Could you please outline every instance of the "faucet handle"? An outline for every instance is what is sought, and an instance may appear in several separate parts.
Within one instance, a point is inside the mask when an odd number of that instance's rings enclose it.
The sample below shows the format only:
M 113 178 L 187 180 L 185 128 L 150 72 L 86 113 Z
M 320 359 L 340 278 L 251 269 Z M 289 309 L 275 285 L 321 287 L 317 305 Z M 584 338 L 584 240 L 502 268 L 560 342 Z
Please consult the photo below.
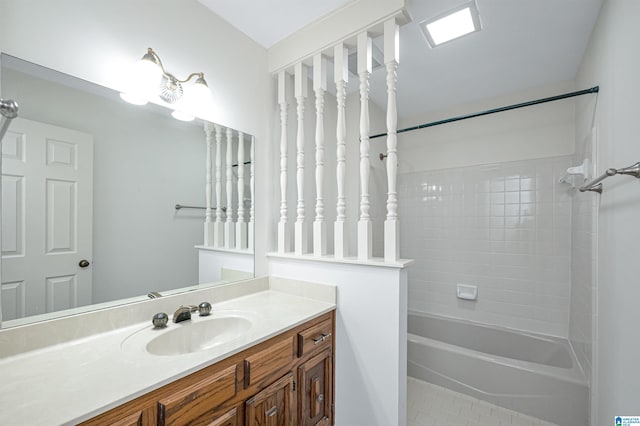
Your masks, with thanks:
M 154 328 L 163 328 L 167 326 L 168 320 L 168 316 L 165 312 L 162 312 L 155 314 L 152 319 L 152 322 L 154 326 Z
M 207 316 L 211 313 L 212 309 L 212 305 L 208 302 L 201 302 L 198 307 L 199 315 L 202 316 Z

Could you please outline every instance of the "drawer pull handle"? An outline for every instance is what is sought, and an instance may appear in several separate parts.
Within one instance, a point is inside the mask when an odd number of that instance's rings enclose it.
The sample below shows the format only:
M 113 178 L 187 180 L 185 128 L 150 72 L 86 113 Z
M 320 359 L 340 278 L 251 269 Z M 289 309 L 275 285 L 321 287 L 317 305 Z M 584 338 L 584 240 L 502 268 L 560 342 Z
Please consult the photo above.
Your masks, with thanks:
M 327 333 L 329 334 L 322 334 L 318 337 L 317 338 L 313 338 L 314 345 L 320 344 L 321 343 L 325 341 L 329 338 L 331 337 L 332 333 Z
M 275 406 L 273 406 L 270 410 L 266 412 L 266 416 L 268 417 L 272 417 L 277 414 L 277 407 Z

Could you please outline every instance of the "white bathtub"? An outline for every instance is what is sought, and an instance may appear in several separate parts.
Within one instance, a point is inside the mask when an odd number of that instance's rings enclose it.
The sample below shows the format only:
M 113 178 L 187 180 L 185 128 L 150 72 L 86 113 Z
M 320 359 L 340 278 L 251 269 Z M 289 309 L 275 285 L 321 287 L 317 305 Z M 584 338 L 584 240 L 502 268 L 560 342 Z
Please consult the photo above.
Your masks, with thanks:
M 562 339 L 471 322 L 410 311 L 408 321 L 408 376 L 423 380 L 523 413 L 563 426 L 584 426 L 588 424 L 588 388 L 583 374 L 567 341 Z

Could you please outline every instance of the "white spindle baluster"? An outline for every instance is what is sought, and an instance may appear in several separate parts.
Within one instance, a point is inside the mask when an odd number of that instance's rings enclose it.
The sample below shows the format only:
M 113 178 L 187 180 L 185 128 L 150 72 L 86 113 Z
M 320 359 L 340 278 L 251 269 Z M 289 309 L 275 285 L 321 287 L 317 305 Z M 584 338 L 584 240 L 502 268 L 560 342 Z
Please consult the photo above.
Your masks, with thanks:
M 255 195 L 255 165 L 254 167 L 255 162 L 254 158 L 255 154 L 254 151 L 255 147 L 254 144 L 255 138 L 251 135 L 250 142 L 250 208 L 249 212 L 248 235 L 248 250 L 253 253 L 254 249 L 254 237 L 255 239 L 254 231 L 254 217 Z
M 384 60 L 387 72 L 387 85 L 388 99 L 386 120 L 387 124 L 387 177 L 388 185 L 387 214 L 384 226 L 384 257 L 386 262 L 396 262 L 399 258 L 399 232 L 397 190 L 397 118 L 396 92 L 397 70 L 399 59 L 399 27 L 394 18 L 384 23 Z
M 287 111 L 288 106 L 286 96 L 287 77 L 285 71 L 281 71 L 278 75 L 278 101 L 280 108 L 280 122 L 281 128 L 280 151 L 280 193 L 281 197 L 280 208 L 280 217 L 278 225 L 278 253 L 285 253 L 290 251 L 290 234 L 287 215 L 287 163 L 288 159 L 287 126 L 287 120 L 288 116 Z
M 238 194 L 238 216 L 236 224 L 236 248 L 242 250 L 247 248 L 247 227 L 245 215 L 244 198 L 244 187 L 245 183 L 244 174 L 245 170 L 244 159 L 244 153 L 245 149 L 244 144 L 244 133 L 238 132 L 237 170 L 238 180 L 237 186 Z
M 215 125 L 216 146 L 215 169 L 215 181 L 216 203 L 214 231 L 214 247 L 220 248 L 224 246 L 224 230 L 222 218 L 222 141 L 223 131 L 221 126 Z
M 297 134 L 296 141 L 297 153 L 296 157 L 297 171 L 296 179 L 297 185 L 297 205 L 296 210 L 297 216 L 294 231 L 294 249 L 296 254 L 300 255 L 307 252 L 308 240 L 307 230 L 305 224 L 304 180 L 304 118 L 305 102 L 308 95 L 307 72 L 306 66 L 301 63 L 295 64 L 295 91 L 294 89 L 297 106 Z
M 316 169 L 315 173 L 316 193 L 315 220 L 313 224 L 313 252 L 315 256 L 323 256 L 327 254 L 326 241 L 326 227 L 324 219 L 323 183 L 324 177 L 324 95 L 327 88 L 327 81 L 326 58 L 321 54 L 316 54 L 313 59 L 313 83 L 316 100 L 316 121 L 315 144 L 316 151 L 315 158 Z
M 369 156 L 370 144 L 369 139 L 370 123 L 368 102 L 369 98 L 369 77 L 372 70 L 372 40 L 366 32 L 357 36 L 357 58 L 358 72 L 360 83 L 360 100 L 361 104 L 360 121 L 360 187 L 361 191 L 360 204 L 360 216 L 358 224 L 358 258 L 364 260 L 372 258 L 372 223 L 370 217 L 369 185 L 370 165 Z
M 345 116 L 346 84 L 348 80 L 348 51 L 342 42 L 334 47 L 334 72 L 336 87 L 337 109 L 338 107 L 336 132 L 337 140 L 337 168 L 336 172 L 337 176 L 337 215 L 334 227 L 334 256 L 338 259 L 342 259 L 347 255 L 346 222 L 345 178 L 346 168 L 346 129 Z
M 205 172 L 206 177 L 205 184 L 205 200 L 206 212 L 204 228 L 204 245 L 209 247 L 214 245 L 214 225 L 213 221 L 212 196 L 212 151 L 214 128 L 210 122 L 205 121 L 204 126 L 204 130 L 206 138 L 206 168 Z
M 233 220 L 234 213 L 233 202 L 233 173 L 232 169 L 233 157 L 233 130 L 227 127 L 226 134 L 227 143 L 226 146 L 226 210 L 225 235 L 225 248 L 230 249 L 235 249 L 235 224 Z

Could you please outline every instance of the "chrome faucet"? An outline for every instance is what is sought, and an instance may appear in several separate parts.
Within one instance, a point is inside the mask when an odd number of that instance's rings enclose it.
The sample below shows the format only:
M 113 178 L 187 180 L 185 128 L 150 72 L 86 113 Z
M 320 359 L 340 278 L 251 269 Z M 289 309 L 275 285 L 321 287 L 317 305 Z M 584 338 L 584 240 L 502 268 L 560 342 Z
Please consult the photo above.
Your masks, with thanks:
M 180 306 L 174 313 L 172 319 L 173 323 L 177 323 L 191 319 L 191 306 Z
M 193 305 L 182 305 L 174 312 L 172 320 L 175 323 L 177 323 L 191 319 L 191 314 L 198 311 L 200 316 L 205 316 L 209 315 L 212 309 L 210 302 L 201 302 L 199 306 Z

